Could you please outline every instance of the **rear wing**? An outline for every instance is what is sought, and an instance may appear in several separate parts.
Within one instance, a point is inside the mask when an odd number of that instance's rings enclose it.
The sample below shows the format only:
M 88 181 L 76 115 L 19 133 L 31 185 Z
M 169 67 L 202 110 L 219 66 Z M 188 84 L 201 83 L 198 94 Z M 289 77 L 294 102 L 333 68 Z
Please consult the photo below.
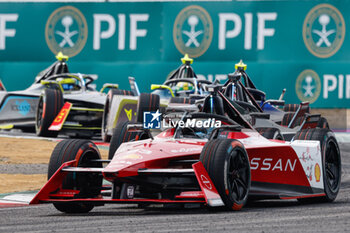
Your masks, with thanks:
M 129 81 L 131 90 L 133 92 L 134 96 L 139 96 L 140 94 L 140 92 L 137 84 L 134 77 L 130 77 L 130 76 L 128 77 Z
M 6 91 L 6 89 L 4 85 L 1 80 L 0 78 L 0 91 Z

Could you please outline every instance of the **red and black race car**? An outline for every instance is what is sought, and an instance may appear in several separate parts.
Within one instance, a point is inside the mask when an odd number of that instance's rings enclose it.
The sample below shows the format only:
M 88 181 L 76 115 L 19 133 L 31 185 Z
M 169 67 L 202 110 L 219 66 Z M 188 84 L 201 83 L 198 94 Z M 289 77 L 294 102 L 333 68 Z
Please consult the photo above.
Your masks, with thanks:
M 102 160 L 98 148 L 89 140 L 65 140 L 60 142 L 54 150 L 50 159 L 47 184 L 41 189 L 30 204 L 51 203 L 60 211 L 68 213 L 76 213 L 89 212 L 93 207 L 111 203 L 134 203 L 145 204 L 156 203 L 199 204 L 211 207 L 223 206 L 231 210 L 241 210 L 248 198 L 257 199 L 297 199 L 303 202 L 329 202 L 334 201 L 340 188 L 341 162 L 339 147 L 333 133 L 328 129 L 315 128 L 299 130 L 292 141 L 270 140 L 260 135 L 220 91 L 217 98 L 221 98 L 223 110 L 229 117 L 207 113 L 204 105 L 203 112 L 187 113 L 180 117 L 177 126 L 166 130 L 154 136 L 141 125 L 130 125 L 120 132 L 121 139 L 135 133 L 146 139 L 133 141 L 121 144 L 111 160 Z

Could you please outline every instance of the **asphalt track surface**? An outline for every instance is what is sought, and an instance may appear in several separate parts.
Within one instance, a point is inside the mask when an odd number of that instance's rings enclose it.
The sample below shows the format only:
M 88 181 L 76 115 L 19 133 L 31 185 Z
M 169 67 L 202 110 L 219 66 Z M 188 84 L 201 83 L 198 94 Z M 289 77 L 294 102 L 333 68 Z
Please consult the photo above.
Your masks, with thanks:
M 342 187 L 335 202 L 323 204 L 301 204 L 294 200 L 286 201 L 263 201 L 254 203 L 237 212 L 223 211 L 211 211 L 205 208 L 193 208 L 189 209 L 154 207 L 141 209 L 134 205 L 109 205 L 97 207 L 87 214 L 72 215 L 60 213 L 51 204 L 25 207 L 7 208 L 0 209 L 0 232 L 74 232 L 79 233 L 84 232 L 349 232 L 350 222 L 350 144 L 340 144 L 342 152 Z

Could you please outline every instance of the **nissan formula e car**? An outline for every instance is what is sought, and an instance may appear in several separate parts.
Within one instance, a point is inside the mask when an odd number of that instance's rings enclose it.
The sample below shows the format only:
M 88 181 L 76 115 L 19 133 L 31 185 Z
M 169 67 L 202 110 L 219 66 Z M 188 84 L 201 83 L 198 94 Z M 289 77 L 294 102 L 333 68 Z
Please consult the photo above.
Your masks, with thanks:
M 76 213 L 89 212 L 93 207 L 106 204 L 131 203 L 148 204 L 153 203 L 174 204 L 200 204 L 212 207 L 223 206 L 231 210 L 241 210 L 248 198 L 257 199 L 297 199 L 303 202 L 330 202 L 335 200 L 340 186 L 341 168 L 340 151 L 333 133 L 328 129 L 301 129 L 291 142 L 276 140 L 268 140 L 260 135 L 221 92 L 219 92 L 230 118 L 205 112 L 186 114 L 181 117 L 176 127 L 167 129 L 154 137 L 149 130 L 138 124 L 131 125 L 119 136 L 122 138 L 133 132 L 141 132 L 147 139 L 124 143 L 119 147 L 111 160 L 102 160 L 98 149 L 92 142 L 85 140 L 65 140 L 59 143 L 54 150 L 50 159 L 47 184 L 41 189 L 30 204 L 51 203 L 60 211 L 68 213 Z M 103 180 L 109 181 L 111 185 L 106 185 Z
M 104 141 L 109 141 L 116 126 L 126 121 L 135 122 L 142 122 L 143 115 L 140 113 L 141 109 L 146 108 L 149 103 L 153 103 L 160 99 L 159 106 L 157 105 L 148 110 L 152 111 L 160 107 L 164 110 L 170 104 L 174 104 L 182 106 L 186 109 L 190 104 L 194 104 L 196 99 L 204 97 L 207 93 L 205 86 L 212 84 L 210 81 L 198 78 L 191 66 L 193 60 L 186 55 L 181 59 L 182 65 L 168 77 L 162 85 L 152 84 L 151 88 L 152 92 L 150 94 L 146 93 L 140 94 L 134 78 L 129 78 L 131 89 L 131 91 L 117 90 L 111 90 L 108 94 L 105 106 L 102 127 L 102 137 Z M 157 99 L 151 99 L 155 97 Z
M 32 131 L 36 130 L 36 133 L 41 136 L 57 136 L 59 131 L 67 133 L 73 136 L 91 136 L 97 133 L 100 134 L 102 117 L 106 96 L 106 94 L 96 91 L 93 82 L 96 78 L 91 76 L 78 73 L 70 73 L 66 62 L 69 58 L 60 53 L 56 56 L 57 61 L 37 75 L 33 84 L 25 90 L 21 91 L 6 92 L 0 88 L 0 128 L 4 128 L 8 129 L 15 128 L 19 128 L 23 130 Z M 105 84 L 103 89 L 107 88 L 117 88 L 117 85 L 109 84 Z

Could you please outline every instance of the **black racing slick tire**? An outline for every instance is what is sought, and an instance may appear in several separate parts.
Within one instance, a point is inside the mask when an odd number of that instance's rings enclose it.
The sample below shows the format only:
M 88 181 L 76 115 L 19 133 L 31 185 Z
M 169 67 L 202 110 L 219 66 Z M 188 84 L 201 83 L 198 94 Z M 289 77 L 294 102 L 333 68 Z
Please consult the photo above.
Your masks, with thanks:
M 239 210 L 244 206 L 247 201 L 251 183 L 251 177 L 249 160 L 245 148 L 240 141 L 231 139 L 216 139 L 208 142 L 203 149 L 200 156 L 200 160 L 207 171 L 213 183 L 221 197 L 227 209 L 232 210 Z
M 286 112 L 296 112 L 298 109 L 300 105 L 298 104 L 285 104 L 283 108 L 283 111 Z M 309 113 L 310 113 L 310 106 L 306 112 Z
M 64 104 L 63 94 L 62 94 L 61 90 L 55 89 L 45 89 L 40 97 L 38 102 L 35 121 L 35 127 L 37 136 L 52 137 L 57 137 L 59 131 L 52 131 L 48 130 L 48 129 L 63 106 Z
M 286 112 L 296 112 L 300 105 L 298 104 L 285 104 L 283 108 L 283 111 Z
M 94 162 L 91 160 L 101 159 L 100 153 L 95 144 L 88 140 L 70 139 L 66 139 L 57 144 L 51 155 L 51 156 L 48 168 L 48 179 L 59 169 L 62 164 L 68 161 L 77 160 L 73 166 L 80 167 L 90 167 L 101 168 L 102 164 L 98 162 Z M 62 189 L 80 190 L 76 197 L 77 198 L 92 198 L 97 196 L 100 194 L 102 185 L 102 175 L 95 173 L 68 173 L 62 184 Z M 82 203 L 54 203 L 55 208 L 60 211 L 67 213 L 86 213 L 92 210 L 94 206 L 92 204 Z
M 326 128 L 314 128 L 312 129 L 307 129 L 300 131 L 295 135 L 294 140 L 312 140 L 319 141 L 321 149 L 322 161 L 324 190 L 325 196 L 313 198 L 303 198 L 297 200 L 304 203 L 311 202 L 330 202 L 334 201 L 339 191 L 341 182 L 341 159 L 340 150 L 336 139 L 334 133 L 330 130 Z
M 115 89 L 110 89 L 113 90 L 113 95 L 117 95 L 128 96 L 134 96 L 134 93 L 133 92 L 129 90 Z
M 318 128 L 330 129 L 327 119 L 323 117 L 320 117 L 320 118 L 317 125 Z
M 143 123 L 143 118 L 144 112 L 151 111 L 157 111 L 160 107 L 160 99 L 159 95 L 146 93 L 141 93 L 139 97 L 139 98 L 137 106 L 137 122 L 142 123 Z
M 118 95 L 127 96 L 131 96 L 135 95 L 130 91 L 128 90 L 114 89 L 110 89 L 108 93 L 107 94 L 102 120 L 101 135 L 103 141 L 106 142 L 110 142 L 111 138 L 111 135 L 108 134 L 108 128 L 107 130 L 108 125 L 107 124 L 112 102 L 113 96 Z
M 193 104 L 195 103 L 195 99 L 192 99 L 184 97 L 171 97 L 169 103 L 185 104 Z
M 268 139 L 280 140 L 284 140 L 283 134 L 282 136 L 280 129 L 276 128 L 260 127 L 255 129 L 264 137 Z
M 109 151 L 108 155 L 108 159 L 110 159 L 111 160 L 114 156 L 115 153 L 122 143 L 137 139 L 138 135 L 138 133 L 136 132 L 129 132 L 127 131 L 127 127 L 129 123 L 129 121 L 124 121 L 126 122 L 121 122 L 121 123 L 117 125 L 117 127 L 113 129 L 113 134 L 110 143 Z

